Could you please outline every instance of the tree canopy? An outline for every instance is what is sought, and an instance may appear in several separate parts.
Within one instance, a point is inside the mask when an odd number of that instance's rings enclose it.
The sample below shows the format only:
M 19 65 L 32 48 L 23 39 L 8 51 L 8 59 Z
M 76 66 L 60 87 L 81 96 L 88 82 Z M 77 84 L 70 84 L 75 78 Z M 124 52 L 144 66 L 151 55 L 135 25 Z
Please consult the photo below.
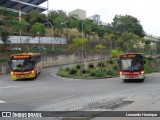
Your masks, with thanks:
M 135 34 L 139 36 L 140 37 L 144 37 L 145 34 L 142 26 L 140 23 L 140 21 L 136 18 L 132 16 L 128 15 L 123 16 L 121 15 L 117 15 L 113 18 L 112 27 L 113 25 L 113 29 L 116 34 L 120 34 L 120 35 L 125 32 L 130 32 Z

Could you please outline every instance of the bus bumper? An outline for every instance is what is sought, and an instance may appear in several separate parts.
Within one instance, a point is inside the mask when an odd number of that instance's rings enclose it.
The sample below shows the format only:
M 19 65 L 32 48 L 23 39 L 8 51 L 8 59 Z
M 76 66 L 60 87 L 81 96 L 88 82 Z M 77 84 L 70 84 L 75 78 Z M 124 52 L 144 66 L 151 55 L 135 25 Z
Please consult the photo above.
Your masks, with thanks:
M 128 80 L 130 79 L 133 80 L 131 79 L 139 80 L 137 79 L 142 80 L 146 79 L 145 78 L 144 74 L 139 74 L 141 75 L 134 76 L 130 76 L 120 75 L 120 79 L 124 80 Z
M 36 77 L 36 73 L 35 72 L 33 73 L 22 75 L 17 75 L 11 74 L 11 79 L 14 80 L 27 79 L 31 79 Z

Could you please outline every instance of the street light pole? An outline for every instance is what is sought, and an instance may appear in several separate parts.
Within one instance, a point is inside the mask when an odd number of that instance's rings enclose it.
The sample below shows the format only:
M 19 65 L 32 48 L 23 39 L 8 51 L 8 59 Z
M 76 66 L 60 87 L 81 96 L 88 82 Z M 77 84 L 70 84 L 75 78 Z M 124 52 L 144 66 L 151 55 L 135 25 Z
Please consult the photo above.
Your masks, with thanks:
M 39 51 L 41 47 L 40 44 L 40 34 L 41 33 L 37 32 L 39 39 Z
M 83 43 L 82 45 L 82 49 L 81 47 L 82 51 L 81 50 L 82 53 L 82 55 L 81 53 L 82 57 L 82 61 L 83 63 Z M 82 29 L 82 40 L 83 38 L 83 26 L 84 22 L 82 22 L 82 27 L 81 25 Z
M 83 37 L 83 26 L 84 22 L 82 22 L 82 39 Z

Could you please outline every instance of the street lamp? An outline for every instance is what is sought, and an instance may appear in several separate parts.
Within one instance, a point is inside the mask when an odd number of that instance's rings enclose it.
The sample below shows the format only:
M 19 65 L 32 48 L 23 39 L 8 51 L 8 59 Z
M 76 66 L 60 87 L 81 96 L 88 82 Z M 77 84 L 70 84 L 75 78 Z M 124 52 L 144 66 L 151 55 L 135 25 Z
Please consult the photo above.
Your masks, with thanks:
M 82 59 L 82 62 L 83 62 L 83 56 L 84 58 L 83 53 L 83 43 L 82 46 L 81 50 L 82 54 L 81 52 Z M 84 29 L 83 31 L 84 27 L 83 25 L 84 23 L 83 21 L 82 23 L 82 27 L 81 25 L 82 29 L 82 38 L 83 40 L 83 35 Z M 82 64 L 83 64 L 83 63 L 82 63 Z
M 84 30 L 83 26 L 84 22 L 82 22 L 82 27 L 81 25 L 82 29 L 82 39 L 83 37 L 83 30 L 84 32 L 83 28 Z
M 39 38 L 39 51 L 41 47 L 40 44 L 40 33 L 38 31 L 37 34 Z
M 39 47 L 39 51 L 41 47 L 40 42 L 40 33 L 38 31 L 37 34 L 39 38 L 39 43 L 38 41 Z
M 66 35 L 67 41 L 69 38 L 68 39 L 69 34 L 68 36 L 69 33 L 69 29 L 68 31 L 69 27 L 69 26 L 66 24 L 70 22 L 66 21 L 65 22 L 61 22 L 61 25 L 66 25 L 67 27 L 66 26 L 67 29 L 65 33 L 66 33 Z

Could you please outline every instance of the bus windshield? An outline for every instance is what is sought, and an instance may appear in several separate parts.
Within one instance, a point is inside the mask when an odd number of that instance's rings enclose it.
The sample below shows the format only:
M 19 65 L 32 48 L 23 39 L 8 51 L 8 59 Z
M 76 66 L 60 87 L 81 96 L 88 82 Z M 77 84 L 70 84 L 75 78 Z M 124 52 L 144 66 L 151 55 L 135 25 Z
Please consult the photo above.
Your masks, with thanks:
M 33 61 L 29 58 L 25 58 L 27 59 L 11 59 L 10 64 L 11 69 L 16 72 L 25 71 L 32 70 L 34 66 Z
M 126 58 L 119 60 L 121 61 L 120 68 L 121 70 L 126 71 L 138 71 L 143 69 L 143 58 L 141 57 L 136 57 L 134 58 Z

